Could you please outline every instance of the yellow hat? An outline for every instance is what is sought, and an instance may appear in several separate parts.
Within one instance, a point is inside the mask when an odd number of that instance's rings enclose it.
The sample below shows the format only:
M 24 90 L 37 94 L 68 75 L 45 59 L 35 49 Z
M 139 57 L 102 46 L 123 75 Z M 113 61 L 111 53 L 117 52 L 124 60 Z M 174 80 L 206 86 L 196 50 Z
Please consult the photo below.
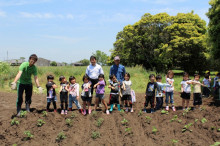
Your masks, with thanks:
M 216 77 L 217 76 L 219 72 L 215 72 Z
M 206 73 L 206 74 L 210 72 L 208 69 L 205 73 Z

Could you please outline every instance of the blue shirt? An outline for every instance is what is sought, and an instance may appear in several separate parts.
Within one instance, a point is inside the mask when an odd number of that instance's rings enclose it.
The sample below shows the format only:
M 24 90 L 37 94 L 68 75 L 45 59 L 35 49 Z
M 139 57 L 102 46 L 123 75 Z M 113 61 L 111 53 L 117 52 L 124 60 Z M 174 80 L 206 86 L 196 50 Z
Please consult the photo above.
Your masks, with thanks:
M 115 65 L 112 65 L 110 69 L 110 75 L 115 75 L 117 79 L 120 83 L 122 86 L 122 81 L 124 81 L 124 77 L 126 72 L 125 69 L 125 67 L 123 65 L 119 64 L 119 66 Z

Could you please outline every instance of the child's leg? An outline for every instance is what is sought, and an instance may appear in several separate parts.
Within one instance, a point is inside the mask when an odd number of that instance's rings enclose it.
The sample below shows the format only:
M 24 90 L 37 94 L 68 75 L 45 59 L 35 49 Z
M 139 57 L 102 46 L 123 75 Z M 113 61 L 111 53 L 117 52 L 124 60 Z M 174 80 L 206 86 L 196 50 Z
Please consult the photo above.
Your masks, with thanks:
M 89 115 L 91 112 L 91 101 L 87 101 L 88 111 L 89 109 Z
M 118 111 L 122 110 L 120 108 L 119 99 L 119 95 L 116 95 L 115 103 L 117 103 L 117 104 Z
M 73 98 L 71 94 L 69 94 L 69 105 L 68 103 L 69 110 L 73 110 L 72 109 Z
M 173 107 L 174 105 L 174 103 L 173 92 L 170 92 L 170 102 L 172 105 Z
M 47 109 L 49 112 L 49 109 L 51 102 L 47 102 Z
M 96 97 L 95 101 L 95 105 L 94 110 L 96 110 L 99 103 L 99 98 Z
M 156 97 L 156 110 L 159 110 L 160 108 L 160 103 L 161 105 L 160 98 L 161 97 Z
M 86 101 L 83 101 L 83 109 L 86 110 Z
M 113 111 L 114 101 L 115 95 L 112 95 L 111 93 L 110 98 L 110 111 L 112 112 Z
M 75 104 L 77 107 L 77 109 L 82 109 L 80 104 L 76 97 L 73 97 L 73 100 Z
M 153 97 L 150 97 L 151 110 L 152 109 L 154 108 L 154 98 L 156 98 L 152 96 Z
M 54 110 L 58 109 L 57 108 L 56 105 L 56 101 L 53 101 Z
M 108 110 L 107 104 L 106 104 L 104 99 L 101 100 L 104 105 L 106 110 Z
M 169 103 L 169 92 L 166 92 L 166 96 L 165 101 L 167 107 Z
M 64 99 L 65 105 L 65 110 L 69 109 L 68 108 L 68 94 L 66 92 L 65 97 L 65 101 Z
M 149 101 L 149 96 L 146 96 L 145 104 L 145 108 L 147 108 L 150 100 Z
M 185 99 L 182 99 L 182 108 L 185 109 Z
M 191 100 L 186 100 L 186 105 L 188 109 L 189 107 L 189 101 Z

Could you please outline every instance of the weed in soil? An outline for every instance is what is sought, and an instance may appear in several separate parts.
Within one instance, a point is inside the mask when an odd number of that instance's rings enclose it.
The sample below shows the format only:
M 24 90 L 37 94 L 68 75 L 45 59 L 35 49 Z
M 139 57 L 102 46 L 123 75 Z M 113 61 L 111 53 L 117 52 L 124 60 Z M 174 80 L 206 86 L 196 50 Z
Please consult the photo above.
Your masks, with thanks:
M 192 123 L 188 123 L 190 124 L 185 125 L 183 129 L 182 128 L 182 133 L 186 132 L 187 130 L 191 132 L 193 131 L 189 129 L 192 125 Z
M 69 118 L 68 118 L 64 121 L 66 121 L 66 125 L 69 127 L 73 126 L 72 125 L 72 120 Z
M 103 118 L 99 118 L 96 123 L 95 125 L 98 127 L 101 127 L 102 123 L 103 125 L 104 119 Z
M 130 128 L 126 128 L 125 130 L 126 134 L 133 134 L 132 129 Z
M 26 117 L 27 113 L 27 111 L 21 111 L 20 114 L 21 119 L 22 118 Z
M 207 119 L 205 118 L 204 117 L 201 121 L 203 124 L 207 122 Z
M 141 109 L 138 113 L 138 118 L 140 115 L 141 117 L 143 113 Z
M 66 136 L 63 131 L 61 132 L 57 135 L 56 141 L 59 142 L 60 142 L 64 139 L 66 139 Z
M 156 134 L 158 131 L 156 127 L 154 126 L 153 125 L 152 133 L 156 135 Z
M 40 119 L 36 122 L 38 122 L 37 125 L 38 127 L 42 127 L 45 123 L 46 122 L 41 119 Z
M 162 109 L 161 114 L 165 114 L 168 115 L 170 113 L 168 111 L 164 110 L 163 111 Z
M 42 117 L 47 117 L 48 114 L 47 111 L 43 111 L 42 113 Z
M 97 131 L 93 131 L 91 137 L 91 138 L 96 139 L 96 138 L 100 138 L 100 133 Z
M 32 135 L 30 131 L 25 131 L 24 134 L 26 135 L 24 139 L 25 140 L 29 140 L 34 137 L 33 133 Z
M 173 115 L 175 116 L 169 121 L 172 122 L 173 122 L 177 120 L 178 116 L 177 115 Z
M 124 118 L 121 122 L 121 124 L 125 126 L 128 125 L 128 121 Z
M 152 119 L 151 117 L 147 116 L 144 118 L 146 119 L 146 123 L 150 124 Z
M 122 109 L 120 111 L 120 115 L 123 116 L 124 116 L 125 111 Z
M 92 114 L 91 114 L 93 118 L 97 118 L 98 116 L 97 112 L 96 111 L 92 111 Z
M 17 119 L 16 121 L 16 118 L 13 118 L 11 121 L 11 126 L 16 125 L 18 126 L 20 123 Z

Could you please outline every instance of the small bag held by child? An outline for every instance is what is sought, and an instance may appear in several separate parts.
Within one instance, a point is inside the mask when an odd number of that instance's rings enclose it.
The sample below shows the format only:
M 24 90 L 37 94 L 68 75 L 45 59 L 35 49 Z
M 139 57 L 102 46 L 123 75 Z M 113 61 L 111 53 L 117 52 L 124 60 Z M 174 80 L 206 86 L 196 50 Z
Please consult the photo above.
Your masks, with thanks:
M 133 90 L 131 90 L 131 99 L 132 103 L 135 103 L 136 101 L 135 91 Z

